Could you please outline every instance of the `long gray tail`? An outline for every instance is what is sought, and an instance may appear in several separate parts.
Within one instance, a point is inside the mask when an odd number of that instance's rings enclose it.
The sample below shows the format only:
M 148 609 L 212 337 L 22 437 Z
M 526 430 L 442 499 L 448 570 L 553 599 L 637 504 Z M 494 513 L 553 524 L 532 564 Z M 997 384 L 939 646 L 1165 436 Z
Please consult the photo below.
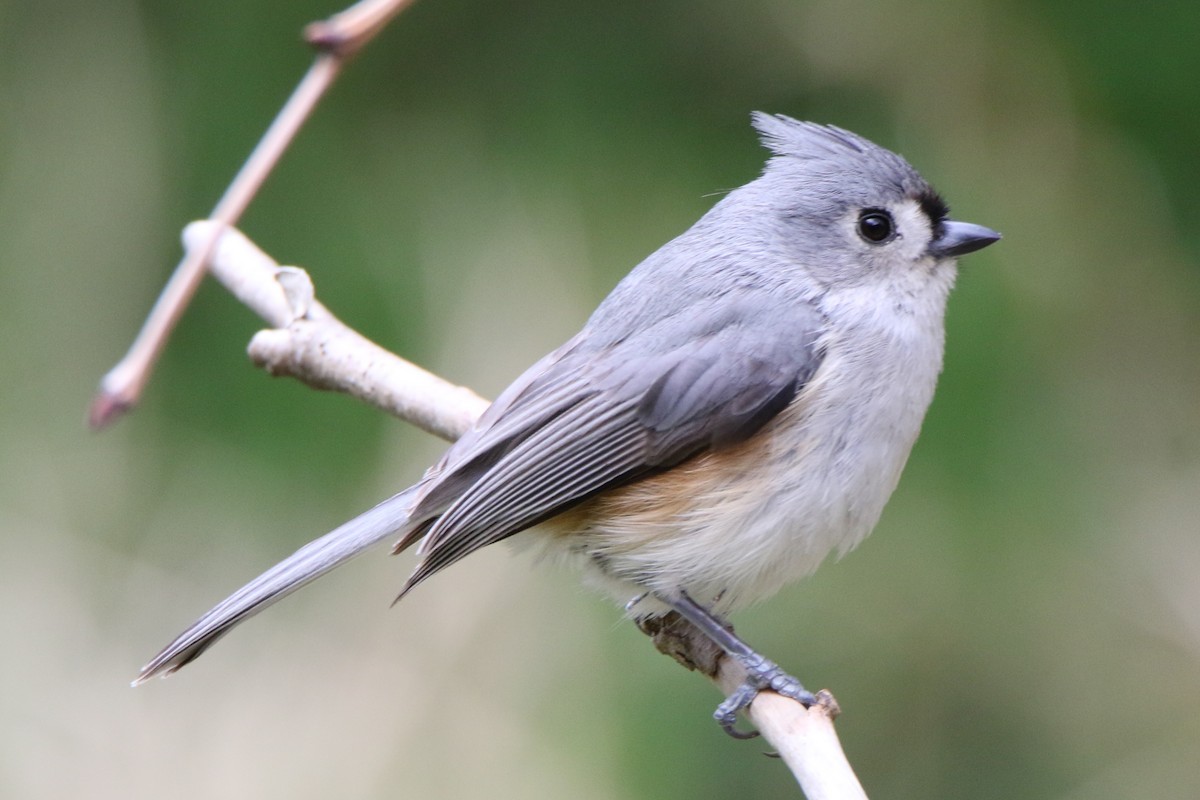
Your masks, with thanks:
M 415 491 L 414 487 L 396 495 L 303 547 L 235 592 L 201 617 L 142 668 L 132 685 L 136 686 L 157 675 L 167 676 L 196 658 L 236 625 L 383 540 L 399 532 L 408 525 L 410 508 Z

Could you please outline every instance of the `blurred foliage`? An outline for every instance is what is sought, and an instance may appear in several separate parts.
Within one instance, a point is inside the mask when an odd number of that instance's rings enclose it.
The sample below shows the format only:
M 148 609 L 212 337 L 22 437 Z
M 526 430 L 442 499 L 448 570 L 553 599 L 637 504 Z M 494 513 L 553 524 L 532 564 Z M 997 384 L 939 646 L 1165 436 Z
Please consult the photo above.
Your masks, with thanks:
M 921 440 L 877 534 L 855 554 L 737 619 L 740 632 L 814 686 L 832 687 L 846 710 L 838 730 L 871 797 L 1193 798 L 1200 789 L 1200 360 L 1200 238 L 1188 223 L 1198 210 L 1200 9 L 1193 3 L 827 0 L 611 2 L 421 0 L 353 64 L 252 207 L 242 227 L 276 258 L 309 268 L 323 300 L 369 337 L 486 394 L 571 333 L 622 274 L 762 167 L 747 113 L 756 108 L 843 125 L 904 153 L 952 202 L 958 216 L 1003 230 L 1004 242 L 966 261 L 949 313 L 947 368 Z M 785 769 L 708 722 L 716 692 L 659 655 L 603 600 L 501 548 L 472 558 L 386 612 L 409 561 L 366 557 L 256 620 L 173 680 L 130 692 L 126 680 L 177 628 L 278 557 L 415 478 L 441 445 L 349 400 L 263 377 L 242 354 L 258 322 L 214 284 L 206 285 L 187 314 L 140 409 L 108 433 L 88 435 L 81 417 L 96 380 L 123 352 L 178 255 L 177 230 L 210 207 L 311 59 L 297 39 L 303 24 L 338 10 L 311 0 L 206 3 L 48 1 L 0 4 L 0 346 L 8 389 L 0 394 L 0 637 L 0 795 L 14 797 L 595 797 L 796 796 Z

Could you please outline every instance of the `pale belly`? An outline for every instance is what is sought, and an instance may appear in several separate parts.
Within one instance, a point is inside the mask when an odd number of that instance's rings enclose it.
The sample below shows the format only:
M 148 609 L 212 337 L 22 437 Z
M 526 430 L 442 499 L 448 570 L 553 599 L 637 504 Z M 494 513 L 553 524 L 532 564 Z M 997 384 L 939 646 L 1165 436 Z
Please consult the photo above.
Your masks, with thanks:
M 646 592 L 670 594 L 682 590 L 721 615 L 769 597 L 786 584 L 812 573 L 831 552 L 845 553 L 869 535 L 897 483 L 931 397 L 936 368 L 915 392 L 911 375 L 883 382 L 867 395 L 835 396 L 817 381 L 791 406 L 752 438 L 736 446 L 698 456 L 665 472 L 595 498 L 529 533 L 545 544 L 547 552 L 582 561 L 588 580 L 622 602 Z M 639 615 L 667 610 L 648 598 L 631 611 Z

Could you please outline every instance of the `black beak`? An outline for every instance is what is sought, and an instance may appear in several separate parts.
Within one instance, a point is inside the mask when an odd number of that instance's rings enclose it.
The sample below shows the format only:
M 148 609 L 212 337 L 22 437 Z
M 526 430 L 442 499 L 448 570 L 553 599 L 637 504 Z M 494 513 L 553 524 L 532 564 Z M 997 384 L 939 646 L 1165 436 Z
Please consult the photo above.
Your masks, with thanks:
M 980 225 L 944 219 L 939 225 L 939 235 L 930 244 L 929 253 L 937 258 L 952 258 L 975 252 L 1001 239 L 1000 233 Z

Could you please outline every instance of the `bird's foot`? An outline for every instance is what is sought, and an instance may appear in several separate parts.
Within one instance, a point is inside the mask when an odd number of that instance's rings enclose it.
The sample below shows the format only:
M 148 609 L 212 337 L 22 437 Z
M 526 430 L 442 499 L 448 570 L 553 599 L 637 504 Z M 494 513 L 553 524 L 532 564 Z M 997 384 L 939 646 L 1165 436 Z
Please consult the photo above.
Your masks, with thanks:
M 757 731 L 744 732 L 736 729 L 737 713 L 749 707 L 760 691 L 769 690 L 798 701 L 807 708 L 817 703 L 818 699 L 814 694 L 805 689 L 799 680 L 787 673 L 775 663 L 755 652 L 733 655 L 748 673 L 745 681 L 719 705 L 714 713 L 714 718 L 727 734 L 737 739 L 749 739 L 759 735 Z

